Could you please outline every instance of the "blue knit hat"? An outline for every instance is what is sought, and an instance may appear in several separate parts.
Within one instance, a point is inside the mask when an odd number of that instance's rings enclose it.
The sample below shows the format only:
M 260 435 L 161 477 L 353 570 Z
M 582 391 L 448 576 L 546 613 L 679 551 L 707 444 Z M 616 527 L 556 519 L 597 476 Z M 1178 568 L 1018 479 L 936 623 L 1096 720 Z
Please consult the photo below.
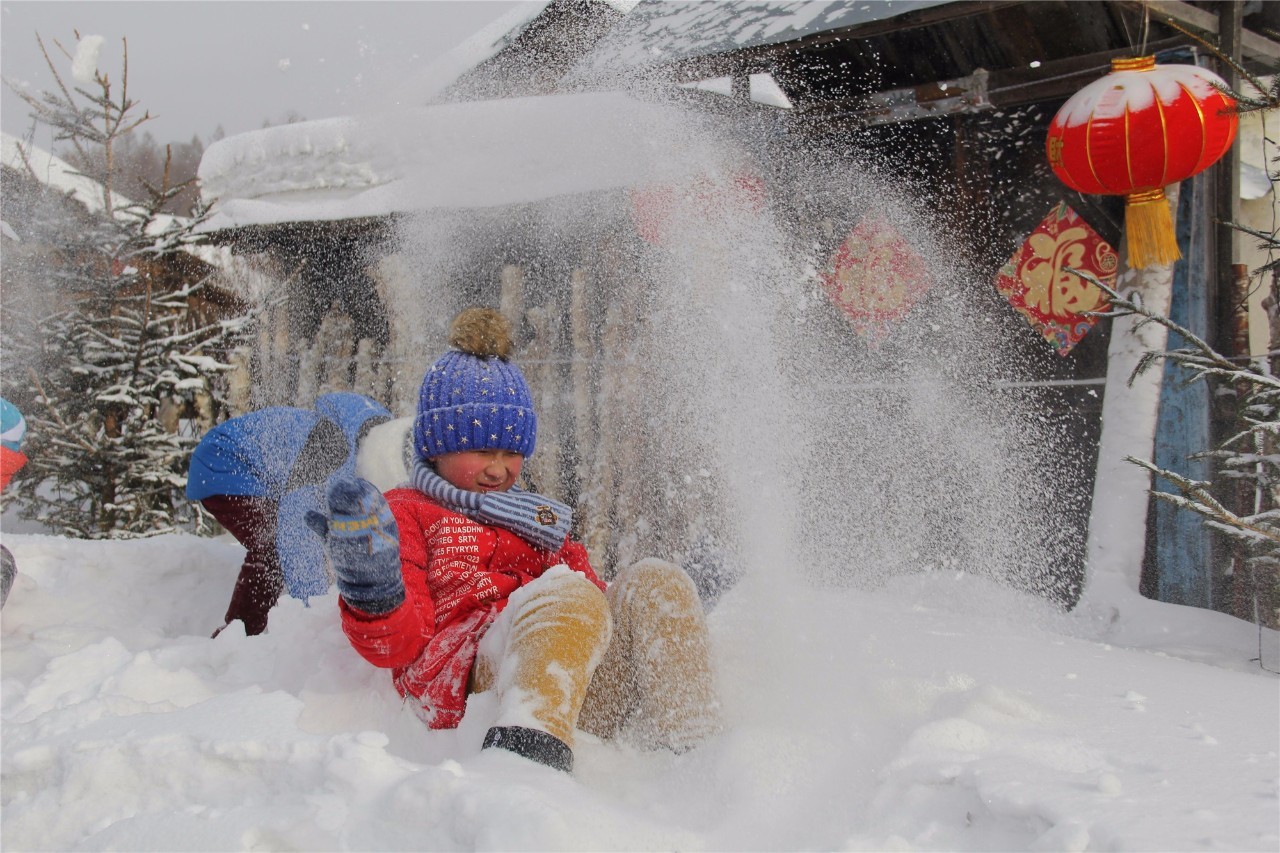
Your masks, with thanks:
M 530 389 L 520 370 L 508 360 L 513 348 L 510 323 L 494 309 L 474 308 L 459 313 L 451 325 L 449 338 L 451 350 L 437 360 L 427 372 L 422 382 L 414 431 L 416 452 L 425 460 L 447 453 L 471 450 L 512 450 L 528 458 L 535 449 L 537 423 Z

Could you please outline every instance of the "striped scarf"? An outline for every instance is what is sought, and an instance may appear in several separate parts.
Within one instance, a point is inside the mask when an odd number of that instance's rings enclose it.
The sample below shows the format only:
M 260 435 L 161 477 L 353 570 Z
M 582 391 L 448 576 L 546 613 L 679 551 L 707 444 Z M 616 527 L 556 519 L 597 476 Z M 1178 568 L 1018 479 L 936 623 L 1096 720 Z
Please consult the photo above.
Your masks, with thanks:
M 519 536 L 535 547 L 552 552 L 558 551 L 566 543 L 572 520 L 572 508 L 547 497 L 515 487 L 505 492 L 472 492 L 452 485 L 417 458 L 412 471 L 411 480 L 413 486 L 445 507 L 480 522 L 505 529 Z

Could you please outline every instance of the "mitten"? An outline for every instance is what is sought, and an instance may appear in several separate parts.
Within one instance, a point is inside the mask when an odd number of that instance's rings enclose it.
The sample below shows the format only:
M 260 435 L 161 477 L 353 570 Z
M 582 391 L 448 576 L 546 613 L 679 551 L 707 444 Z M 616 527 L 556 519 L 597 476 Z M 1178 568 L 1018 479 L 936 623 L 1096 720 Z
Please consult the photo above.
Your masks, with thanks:
M 358 479 L 337 479 L 330 486 L 327 497 L 330 515 L 326 516 L 314 511 L 308 513 L 307 523 L 324 538 L 339 593 L 349 605 L 369 615 L 381 615 L 396 609 L 404 600 L 405 594 L 399 554 L 397 525 L 388 505 L 380 492 L 369 481 Z

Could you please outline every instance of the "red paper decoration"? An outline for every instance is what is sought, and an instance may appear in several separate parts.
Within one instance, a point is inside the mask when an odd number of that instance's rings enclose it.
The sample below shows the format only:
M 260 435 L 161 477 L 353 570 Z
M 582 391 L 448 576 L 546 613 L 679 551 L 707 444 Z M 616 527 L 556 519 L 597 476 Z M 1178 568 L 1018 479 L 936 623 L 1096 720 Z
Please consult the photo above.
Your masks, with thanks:
M 1066 185 L 1082 193 L 1126 196 L 1126 240 L 1130 265 L 1136 268 L 1175 262 L 1180 256 L 1164 187 L 1185 180 L 1212 165 L 1226 153 L 1235 139 L 1238 122 L 1233 99 L 1213 87 L 1226 84 L 1214 73 L 1193 65 L 1157 65 L 1153 56 L 1113 60 L 1111 73 L 1080 90 L 1064 104 L 1051 122 L 1046 142 L 1047 158 L 1054 172 Z
M 1068 267 L 1090 273 L 1109 286 L 1114 286 L 1118 264 L 1117 253 L 1072 209 L 1064 203 L 1057 206 L 1031 233 L 1022 246 L 1000 270 L 995 281 L 997 289 L 1039 331 L 1061 356 L 1066 356 L 1098 319 L 1084 312 L 1106 310 L 1108 302 L 1103 290 L 1076 275 L 1063 270 Z
M 862 221 L 854 228 L 832 256 L 820 278 L 828 296 L 871 347 L 876 348 L 888 334 L 893 323 L 903 317 L 932 284 L 924 260 L 890 224 L 878 218 L 870 218 Z
M 702 176 L 682 187 L 658 184 L 635 190 L 631 193 L 631 215 L 638 233 L 645 241 L 655 245 L 663 245 L 669 241 L 677 224 L 709 223 L 735 215 L 756 215 L 763 211 L 766 201 L 764 182 L 759 176 L 748 172 L 738 172 L 723 180 Z

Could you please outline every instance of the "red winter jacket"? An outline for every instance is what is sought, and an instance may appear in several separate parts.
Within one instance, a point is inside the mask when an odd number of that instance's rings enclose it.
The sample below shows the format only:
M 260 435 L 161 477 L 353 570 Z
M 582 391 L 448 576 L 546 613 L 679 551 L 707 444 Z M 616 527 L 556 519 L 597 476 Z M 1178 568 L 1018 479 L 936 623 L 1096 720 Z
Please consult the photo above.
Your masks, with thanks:
M 385 494 L 396 520 L 406 597 L 402 605 L 388 614 L 371 616 L 340 602 L 343 628 L 353 646 L 369 663 L 392 670 L 393 682 L 402 696 L 414 696 L 421 704 L 420 716 L 433 728 L 457 727 L 465 710 L 468 682 L 481 637 L 515 590 L 541 576 L 548 568 L 562 564 L 583 574 L 603 590 L 605 586 L 590 567 L 585 547 L 571 539 L 556 553 L 540 550 L 505 529 L 487 526 L 446 509 L 415 489 L 399 488 Z
M 11 449 L 7 447 L 0 446 L 0 491 L 6 489 L 13 475 L 27 463 L 27 457 L 20 451 Z

